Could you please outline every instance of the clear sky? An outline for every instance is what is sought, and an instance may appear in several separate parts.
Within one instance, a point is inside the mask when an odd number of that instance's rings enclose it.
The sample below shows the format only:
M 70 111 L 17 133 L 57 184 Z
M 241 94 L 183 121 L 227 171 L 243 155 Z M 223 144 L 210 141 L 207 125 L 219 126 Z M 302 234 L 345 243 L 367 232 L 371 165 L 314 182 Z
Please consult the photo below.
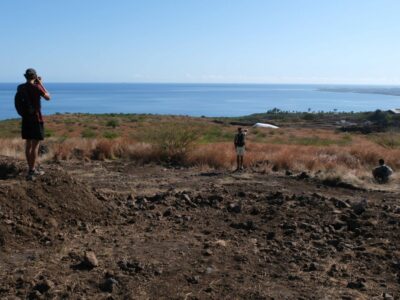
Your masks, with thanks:
M 27 67 L 35 67 L 47 82 L 228 82 L 281 83 L 355 83 L 400 84 L 400 0 L 123 0 L 70 0 L 66 1 L 44 0 L 0 1 L 0 82 L 17 82 L 22 80 L 22 74 Z

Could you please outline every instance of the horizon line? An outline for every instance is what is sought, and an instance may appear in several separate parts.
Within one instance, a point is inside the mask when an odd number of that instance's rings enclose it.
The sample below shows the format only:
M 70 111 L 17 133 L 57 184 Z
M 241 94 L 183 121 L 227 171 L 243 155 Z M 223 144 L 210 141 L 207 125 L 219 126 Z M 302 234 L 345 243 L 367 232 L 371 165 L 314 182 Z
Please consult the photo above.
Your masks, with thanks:
M 367 86 L 400 86 L 400 83 L 313 83 L 311 82 L 307 83 L 285 82 L 161 82 L 156 81 L 152 82 L 128 82 L 120 81 L 122 82 L 114 81 L 92 81 L 81 81 L 77 82 L 69 81 L 45 81 L 44 84 L 174 84 L 191 85 L 189 84 L 200 85 L 204 84 L 211 85 L 265 85 L 325 85 L 337 85 L 346 86 L 350 85 Z M 20 82 L 1 81 L 0 84 L 19 84 Z

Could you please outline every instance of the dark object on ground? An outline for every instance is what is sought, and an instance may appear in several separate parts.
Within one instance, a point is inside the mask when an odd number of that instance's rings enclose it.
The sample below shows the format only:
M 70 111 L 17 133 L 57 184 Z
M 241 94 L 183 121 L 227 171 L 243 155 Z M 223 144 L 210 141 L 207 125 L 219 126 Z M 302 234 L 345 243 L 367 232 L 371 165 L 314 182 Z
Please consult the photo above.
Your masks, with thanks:
M 296 178 L 300 180 L 306 179 L 310 178 L 310 175 L 305 172 L 301 172 Z
M 17 165 L 9 160 L 2 160 L 0 157 L 0 180 L 4 180 L 16 177 L 18 175 L 19 171 Z
M 345 188 L 353 190 L 362 190 L 362 188 L 357 187 L 349 183 L 343 182 L 339 177 L 336 177 L 332 178 L 327 178 L 323 180 L 322 179 L 322 184 L 327 185 L 325 186 L 336 187 Z
M 382 164 L 374 169 L 372 172 L 374 178 L 378 183 L 383 184 L 388 182 L 389 181 L 389 177 L 391 176 L 393 172 L 391 168 L 384 164 L 383 160 L 382 159 Z

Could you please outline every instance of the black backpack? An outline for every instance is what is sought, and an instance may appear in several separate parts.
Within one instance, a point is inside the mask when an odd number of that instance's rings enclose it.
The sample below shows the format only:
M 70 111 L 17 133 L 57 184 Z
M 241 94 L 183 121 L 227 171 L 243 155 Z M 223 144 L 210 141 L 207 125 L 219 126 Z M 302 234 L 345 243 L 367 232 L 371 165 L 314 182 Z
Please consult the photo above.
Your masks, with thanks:
M 237 135 L 236 144 L 238 147 L 242 147 L 245 146 L 245 137 L 244 133 L 238 133 Z
M 22 84 L 18 86 L 17 91 L 15 95 L 15 107 L 18 114 L 22 117 L 26 117 L 34 114 L 35 110 L 32 102 L 29 96 L 27 89 L 27 84 Z

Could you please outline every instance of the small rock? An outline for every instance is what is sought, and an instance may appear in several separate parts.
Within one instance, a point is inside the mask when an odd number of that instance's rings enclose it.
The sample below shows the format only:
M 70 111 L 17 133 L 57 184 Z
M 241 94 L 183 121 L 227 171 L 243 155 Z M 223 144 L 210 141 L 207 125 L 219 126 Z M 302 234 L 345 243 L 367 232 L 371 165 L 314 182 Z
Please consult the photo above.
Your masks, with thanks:
M 351 206 L 347 202 L 334 198 L 329 199 L 332 201 L 335 206 L 335 207 L 340 208 L 350 208 Z
M 211 274 L 215 272 L 216 270 L 216 268 L 212 266 L 208 267 L 207 267 L 205 271 L 206 274 Z
M 211 249 L 206 249 L 202 251 L 202 254 L 205 256 L 211 256 L 213 253 Z
M 197 204 L 196 204 L 191 200 L 190 196 L 186 194 L 182 194 L 182 198 L 184 199 L 187 204 L 194 208 L 198 207 L 197 206 Z
M 186 278 L 188 283 L 194 284 L 198 284 L 200 280 L 200 276 L 190 276 Z
M 311 272 L 316 271 L 323 271 L 324 269 L 321 265 L 315 262 L 312 262 L 308 267 L 307 271 Z
M 227 210 L 230 212 L 237 213 L 241 213 L 242 209 L 241 210 L 241 205 L 237 203 L 230 203 L 228 206 Z
M 58 226 L 58 222 L 53 218 L 49 218 L 48 221 L 49 226 L 53 228 L 57 228 Z
M 257 228 L 253 221 L 249 220 L 248 221 L 240 223 L 233 223 L 230 225 L 232 228 L 239 229 L 248 230 L 246 231 L 256 230 Z
M 334 263 L 330 268 L 327 273 L 330 277 L 335 277 L 338 273 L 338 269 L 336 265 Z
M 365 212 L 367 205 L 367 199 L 364 199 L 359 202 L 354 204 L 353 203 L 352 209 L 353 207 L 353 212 L 358 215 L 360 215 L 364 212 Z
M 31 300 L 38 299 L 44 299 L 43 295 L 37 290 L 32 290 L 34 291 L 30 292 L 27 299 L 33 299 Z
M 361 224 L 355 219 L 349 219 L 348 221 L 347 219 L 347 224 L 348 230 L 353 231 L 354 231 L 361 227 Z
M 237 195 L 240 197 L 245 197 L 246 195 L 246 193 L 242 191 L 239 191 Z
M 157 276 L 162 275 L 163 271 L 161 268 L 157 268 L 154 270 L 154 274 Z
M 126 271 L 132 274 L 138 273 L 142 272 L 145 268 L 146 266 L 142 263 L 138 261 L 130 261 L 122 260 L 117 263 L 121 270 Z
M 112 277 L 110 277 L 106 279 L 105 280 L 100 286 L 101 291 L 109 293 L 112 293 L 116 285 L 118 285 L 118 281 L 114 278 Z
M 215 244 L 216 246 L 225 247 L 227 246 L 227 242 L 224 240 L 219 240 L 215 241 Z
M 332 225 L 335 230 L 339 230 L 343 228 L 345 225 L 346 227 L 346 223 L 340 220 L 336 219 Z
M 258 207 L 253 206 L 250 211 L 250 214 L 253 215 L 259 215 L 260 213 L 260 209 L 256 208 Z
M 55 286 L 55 285 L 52 281 L 48 280 L 44 280 L 41 282 L 36 284 L 33 289 L 43 294 L 47 292 Z
M 358 279 L 358 280 L 354 282 L 350 282 L 347 284 L 347 288 L 355 289 L 360 290 L 365 290 L 366 288 L 365 280 L 363 279 Z
M 304 171 L 302 172 L 298 175 L 297 174 L 297 179 L 301 180 L 310 178 L 310 175 L 309 175 L 305 172 Z
M 273 240 L 275 238 L 276 234 L 275 232 L 268 232 L 266 236 L 266 239 L 269 240 Z
M 85 265 L 89 268 L 94 268 L 99 266 L 99 263 L 95 254 L 93 251 L 86 251 L 84 257 L 84 261 L 83 261 Z
M 167 217 L 172 215 L 173 213 L 173 209 L 172 208 L 168 208 L 163 214 L 164 217 Z
M 301 278 L 297 275 L 290 274 L 288 277 L 288 280 L 292 281 L 296 280 L 300 280 Z
M 396 214 L 400 214 L 400 206 L 395 206 L 394 209 L 394 213 Z
M 12 225 L 15 223 L 11 220 L 7 219 L 3 221 L 5 222 L 4 223 L 8 225 Z
M 394 298 L 391 294 L 385 293 L 383 293 L 383 299 L 386 300 L 394 300 Z

